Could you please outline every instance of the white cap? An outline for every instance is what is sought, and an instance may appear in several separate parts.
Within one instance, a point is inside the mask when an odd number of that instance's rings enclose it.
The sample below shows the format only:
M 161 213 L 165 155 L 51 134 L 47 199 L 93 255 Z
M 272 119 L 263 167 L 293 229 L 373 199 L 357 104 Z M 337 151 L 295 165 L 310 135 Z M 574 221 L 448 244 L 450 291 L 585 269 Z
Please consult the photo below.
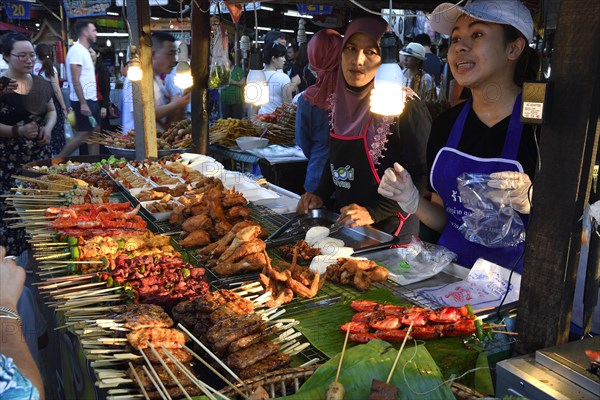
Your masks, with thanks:
M 415 42 L 411 42 L 413 43 L 410 43 L 404 48 L 400 51 L 400 54 L 407 56 L 411 56 L 416 58 L 420 60 L 425 60 L 426 58 L 426 53 L 425 48 L 420 44 Z
M 530 12 L 520 0 L 471 0 L 463 7 L 450 3 L 443 3 L 437 6 L 431 15 L 430 24 L 433 30 L 442 34 L 450 35 L 455 24 L 459 17 L 465 14 L 479 20 L 500 24 L 511 25 L 523 34 L 525 38 L 530 42 L 533 38 L 533 21 Z

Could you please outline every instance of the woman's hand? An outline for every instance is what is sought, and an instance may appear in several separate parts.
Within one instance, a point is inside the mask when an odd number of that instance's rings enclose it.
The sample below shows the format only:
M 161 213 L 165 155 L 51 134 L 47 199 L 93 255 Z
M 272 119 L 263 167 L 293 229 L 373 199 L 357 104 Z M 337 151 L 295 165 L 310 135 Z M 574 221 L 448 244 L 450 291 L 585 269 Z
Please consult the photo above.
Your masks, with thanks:
M 10 79 L 10 80 L 6 86 L 4 86 L 0 87 L 0 95 L 3 95 L 13 93 L 18 88 L 18 84 L 16 80 L 14 79 Z
M 491 179 L 488 183 L 488 186 L 499 190 L 490 191 L 489 196 L 492 200 L 499 203 L 509 201 L 510 206 L 519 213 L 525 214 L 529 214 L 531 209 L 531 204 L 529 198 L 532 193 L 532 184 L 528 175 L 524 173 L 513 171 L 506 171 L 489 174 Z
M 50 129 L 46 126 L 45 126 L 40 129 L 40 138 L 38 141 L 38 145 L 45 145 L 50 144 L 52 130 Z
M 338 220 L 346 225 L 351 228 L 359 226 L 370 225 L 375 222 L 366 208 L 355 204 L 351 204 L 341 208 L 341 214 Z
M 107 116 L 107 108 L 103 107 L 101 107 L 100 111 L 100 115 L 102 119 L 106 118 Z
M 302 195 L 299 201 L 296 209 L 297 213 L 302 213 L 306 214 L 312 209 L 321 208 L 323 205 L 323 201 L 321 197 L 315 194 L 310 192 L 306 192 L 306 193 Z
M 404 211 L 410 214 L 414 214 L 417 210 L 420 198 L 418 190 L 414 184 L 410 175 L 400 164 L 394 162 L 394 167 L 386 170 L 378 188 L 378 193 L 397 202 Z
M 6 251 L 4 247 L 0 246 L 0 306 L 7 307 L 13 310 L 17 311 L 17 303 L 20 297 L 22 291 L 26 276 L 24 269 L 18 266 L 14 260 L 6 257 Z
M 39 132 L 38 131 L 38 127 L 37 123 L 32 121 L 27 124 L 24 125 L 19 127 L 18 130 L 19 136 L 30 140 L 35 140 L 37 137 Z

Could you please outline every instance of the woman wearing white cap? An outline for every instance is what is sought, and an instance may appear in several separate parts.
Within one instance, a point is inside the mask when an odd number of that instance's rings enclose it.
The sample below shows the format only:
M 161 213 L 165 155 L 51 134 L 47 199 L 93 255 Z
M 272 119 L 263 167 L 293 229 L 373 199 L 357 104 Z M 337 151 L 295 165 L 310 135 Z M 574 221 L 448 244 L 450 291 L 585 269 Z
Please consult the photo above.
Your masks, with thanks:
M 421 99 L 425 99 L 427 94 L 434 88 L 433 78 L 422 69 L 423 62 L 426 58 L 426 52 L 424 46 L 418 43 L 414 42 L 409 44 L 399 52 L 404 56 L 403 85 L 412 89 Z
M 439 243 L 458 254 L 458 263 L 470 268 L 477 259 L 481 257 L 508 268 L 518 265 L 517 272 L 521 270 L 524 245 L 505 247 L 488 247 L 467 240 L 458 229 L 462 224 L 464 215 L 470 214 L 461 201 L 456 178 L 464 172 L 491 175 L 490 185 L 505 190 L 510 197 L 512 208 L 519 212 L 526 225 L 531 206 L 529 199 L 531 184 L 536 167 L 537 154 L 534 134 L 530 126 L 524 126 L 519 119 L 523 73 L 527 68 L 530 49 L 528 45 L 533 35 L 533 23 L 530 13 L 524 5 L 516 0 L 471 0 L 463 8 L 450 3 L 440 4 L 432 14 L 431 25 L 434 30 L 451 36 L 448 63 L 457 82 L 471 90 L 473 99 L 453 108 L 438 118 L 432 126 L 427 153 L 430 175 L 431 200 L 420 198 L 410 176 L 402 166 L 396 163 L 393 169 L 388 169 L 379 187 L 379 193 L 398 202 L 404 210 L 415 214 L 424 224 L 441 233 Z

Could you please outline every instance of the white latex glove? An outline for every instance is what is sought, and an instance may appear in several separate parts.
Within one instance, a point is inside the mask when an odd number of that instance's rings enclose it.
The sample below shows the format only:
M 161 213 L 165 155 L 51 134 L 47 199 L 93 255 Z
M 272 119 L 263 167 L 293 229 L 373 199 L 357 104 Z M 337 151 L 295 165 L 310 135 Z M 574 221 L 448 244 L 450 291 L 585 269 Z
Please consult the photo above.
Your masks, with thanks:
M 400 164 L 394 162 L 394 167 L 386 169 L 383 177 L 380 182 L 378 189 L 378 193 L 387 198 L 397 201 L 398 203 L 404 211 L 410 214 L 414 214 L 417 210 L 419 202 L 419 194 L 418 190 L 414 184 L 410 175 Z
M 491 179 L 488 183 L 489 186 L 500 190 L 490 191 L 489 197 L 493 200 L 500 202 L 505 198 L 510 202 L 510 206 L 515 210 L 523 214 L 529 214 L 531 207 L 529 199 L 529 191 L 533 189 L 531 185 L 531 181 L 528 175 L 524 173 L 513 171 L 506 171 L 489 174 Z

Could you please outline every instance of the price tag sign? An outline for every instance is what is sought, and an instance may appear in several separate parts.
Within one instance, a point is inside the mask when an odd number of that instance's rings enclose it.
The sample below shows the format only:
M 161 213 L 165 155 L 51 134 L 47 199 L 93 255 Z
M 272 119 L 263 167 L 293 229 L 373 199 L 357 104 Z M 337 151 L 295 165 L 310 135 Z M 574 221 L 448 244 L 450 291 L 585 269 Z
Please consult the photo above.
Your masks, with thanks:
M 5 1 L 4 3 L 8 19 L 20 19 L 29 20 L 30 18 L 31 3 L 27 2 L 15 1 Z

